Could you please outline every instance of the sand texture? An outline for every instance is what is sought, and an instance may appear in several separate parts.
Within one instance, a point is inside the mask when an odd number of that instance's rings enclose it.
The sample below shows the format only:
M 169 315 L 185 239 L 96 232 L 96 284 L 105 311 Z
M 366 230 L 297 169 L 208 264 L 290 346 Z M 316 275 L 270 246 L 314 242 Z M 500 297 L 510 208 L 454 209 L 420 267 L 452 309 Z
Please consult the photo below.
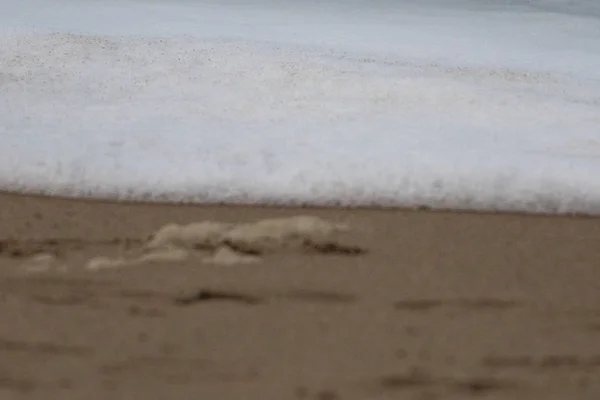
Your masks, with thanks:
M 600 399 L 600 219 L 584 218 L 420 212 L 392 210 L 306 209 L 133 205 L 0 195 L 0 399 L 315 399 L 531 399 Z

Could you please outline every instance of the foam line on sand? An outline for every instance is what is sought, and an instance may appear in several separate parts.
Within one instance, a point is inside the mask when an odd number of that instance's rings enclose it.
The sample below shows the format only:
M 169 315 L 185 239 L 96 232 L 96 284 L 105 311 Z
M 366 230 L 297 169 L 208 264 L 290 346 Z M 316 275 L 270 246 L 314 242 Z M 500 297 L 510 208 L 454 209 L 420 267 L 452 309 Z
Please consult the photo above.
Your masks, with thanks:
M 261 38 L 200 34 L 162 36 L 77 33 L 68 30 L 5 29 L 0 39 L 0 190 L 37 194 L 162 202 L 368 206 L 419 206 L 460 209 L 600 214 L 600 137 L 600 83 L 597 72 L 600 31 L 583 18 L 571 29 L 548 30 L 543 18 L 574 22 L 564 15 L 532 18 L 530 28 L 544 37 L 536 43 L 497 35 L 478 40 L 478 33 L 490 36 L 480 23 L 483 16 L 473 13 L 470 27 L 462 30 L 454 12 L 439 20 L 439 31 L 432 31 L 430 16 L 397 32 L 394 24 L 385 25 L 385 33 L 412 33 L 420 39 L 418 48 L 407 42 L 374 50 L 307 38 L 301 43 L 268 41 Z M 458 59 L 433 57 L 423 49 L 453 31 Z M 494 14 L 493 30 L 501 29 L 503 14 Z M 578 43 L 576 48 L 562 48 L 567 39 Z M 367 23 L 355 25 L 366 33 Z M 509 56 L 518 51 L 520 59 Z

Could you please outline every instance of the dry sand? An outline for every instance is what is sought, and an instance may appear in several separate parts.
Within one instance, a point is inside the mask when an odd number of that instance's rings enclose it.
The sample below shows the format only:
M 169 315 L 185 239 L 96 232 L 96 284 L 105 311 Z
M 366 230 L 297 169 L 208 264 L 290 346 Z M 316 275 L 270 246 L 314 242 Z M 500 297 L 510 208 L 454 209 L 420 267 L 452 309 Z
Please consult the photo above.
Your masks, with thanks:
M 600 399 L 600 219 L 388 210 L 336 210 L 114 204 L 6 195 L 0 196 L 0 399 L 321 399 L 566 399 Z M 244 232 L 257 232 L 247 224 L 232 234 L 231 226 L 300 215 L 316 216 L 348 229 L 341 232 L 294 230 L 259 236 L 266 241 L 257 248 Z M 216 236 L 151 245 L 158 229 L 168 224 L 186 224 L 204 221 L 226 223 Z

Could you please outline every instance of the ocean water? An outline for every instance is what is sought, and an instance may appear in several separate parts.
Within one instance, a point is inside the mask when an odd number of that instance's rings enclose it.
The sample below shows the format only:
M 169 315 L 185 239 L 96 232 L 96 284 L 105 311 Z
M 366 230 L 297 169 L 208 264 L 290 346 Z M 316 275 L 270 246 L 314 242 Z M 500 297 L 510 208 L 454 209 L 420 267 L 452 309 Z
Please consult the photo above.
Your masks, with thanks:
M 196 203 L 223 202 L 261 204 L 431 207 L 482 210 L 600 214 L 600 2 L 589 0 L 476 1 L 472 0 L 379 1 L 373 0 L 302 1 L 228 0 L 3 0 L 0 11 L 0 190 L 67 196 Z

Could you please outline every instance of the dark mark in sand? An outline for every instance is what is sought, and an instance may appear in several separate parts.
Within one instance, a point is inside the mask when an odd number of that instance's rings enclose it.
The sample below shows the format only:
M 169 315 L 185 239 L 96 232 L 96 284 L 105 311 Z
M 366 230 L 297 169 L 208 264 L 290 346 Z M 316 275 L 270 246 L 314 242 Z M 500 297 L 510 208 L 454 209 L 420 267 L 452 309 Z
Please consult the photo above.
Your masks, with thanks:
M 231 292 L 206 289 L 202 289 L 193 294 L 181 296 L 175 299 L 175 304 L 184 306 L 207 302 L 220 301 L 240 303 L 248 305 L 255 305 L 263 302 L 263 299 L 255 296 Z
M 466 299 L 461 298 L 457 299 L 409 299 L 397 301 L 394 304 L 394 308 L 398 310 L 407 311 L 424 312 L 443 307 L 452 307 L 476 310 L 504 310 L 513 308 L 519 306 L 518 302 L 511 300 L 507 300 L 491 298 L 480 298 Z

